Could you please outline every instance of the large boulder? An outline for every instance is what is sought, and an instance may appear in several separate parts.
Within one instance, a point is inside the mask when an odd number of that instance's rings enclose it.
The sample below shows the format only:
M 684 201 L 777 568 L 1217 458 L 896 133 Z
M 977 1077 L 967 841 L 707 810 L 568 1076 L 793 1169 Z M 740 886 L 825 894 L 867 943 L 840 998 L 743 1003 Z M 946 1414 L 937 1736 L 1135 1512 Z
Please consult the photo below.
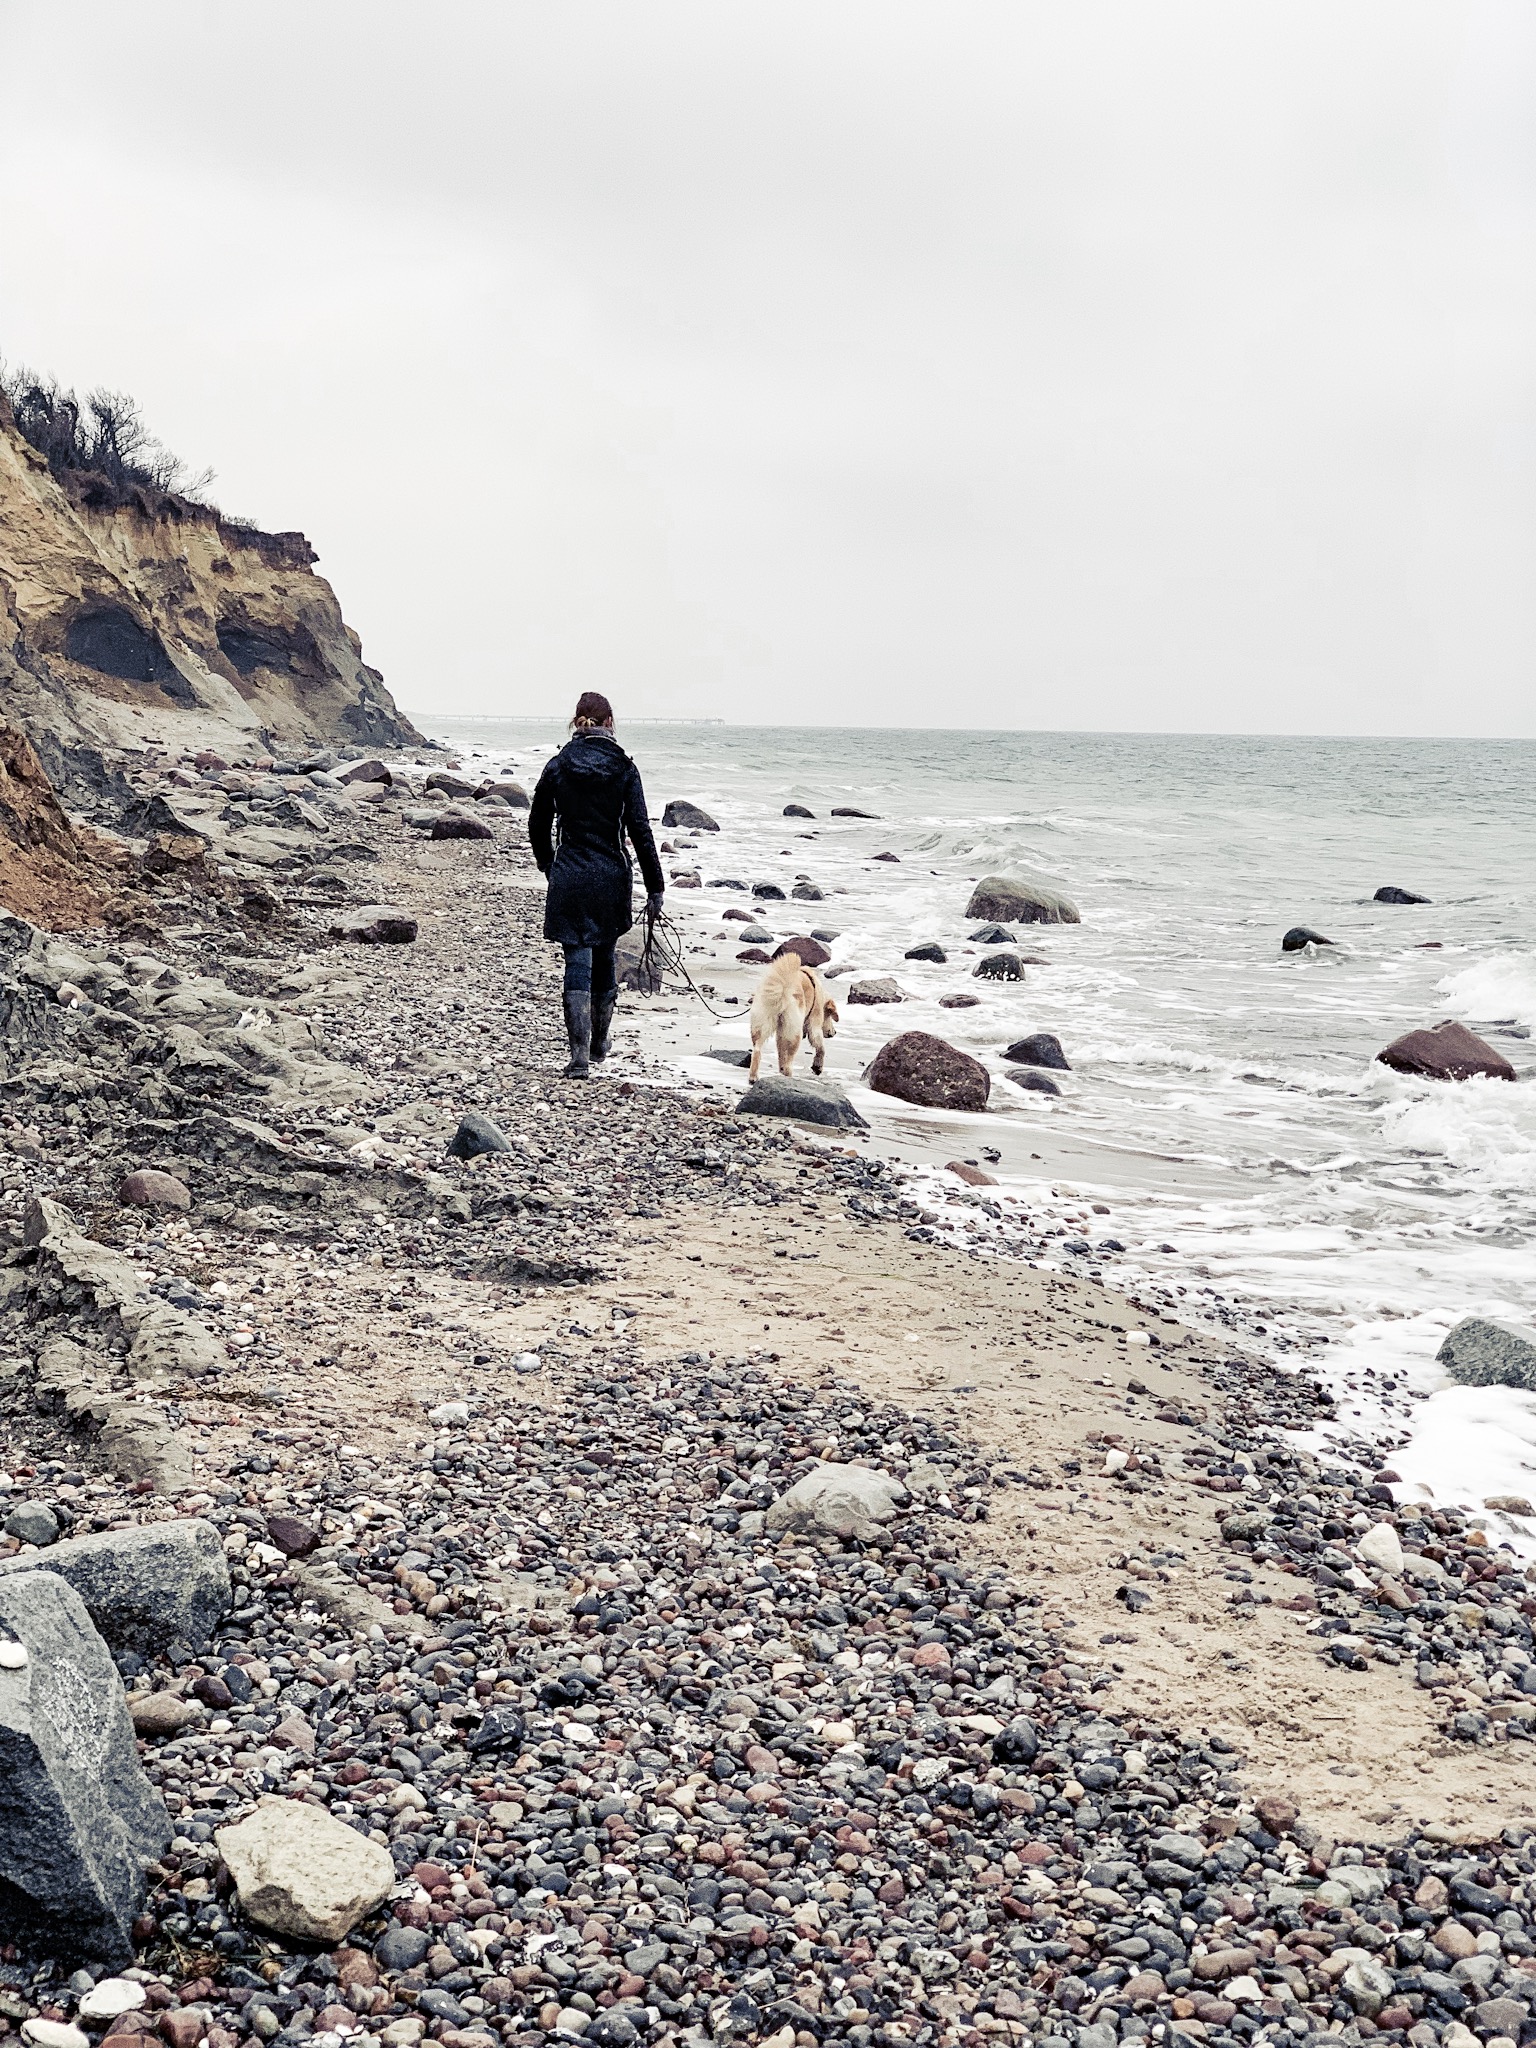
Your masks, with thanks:
M 489 782 L 478 793 L 478 800 L 498 798 L 508 807 L 516 809 L 528 809 L 530 805 L 529 793 L 522 784 L 514 780 Z
M 1446 1020 L 1431 1028 L 1412 1031 L 1397 1039 L 1375 1057 L 1392 1070 L 1419 1077 L 1452 1080 L 1483 1077 L 1514 1081 L 1517 1075 L 1510 1062 L 1458 1020 Z
M 475 786 L 459 775 L 446 771 L 434 771 L 426 777 L 423 786 L 424 792 L 436 792 L 450 799 L 471 798 L 475 793 Z
M 1070 1064 L 1064 1053 L 1059 1038 L 1052 1033 L 1040 1032 L 1032 1034 L 1013 1042 L 1005 1048 L 1002 1056 L 1011 1062 L 1063 1071 L 1070 1071 Z
M 1017 953 L 1013 951 L 1001 951 L 982 958 L 973 971 L 974 977 L 1006 981 L 1021 981 L 1025 978 L 1022 964 Z
M 901 1003 L 906 1000 L 905 993 L 892 977 L 866 979 L 854 982 L 850 985 L 847 995 L 847 1002 L 851 1005 L 876 1005 Z
M 484 819 L 449 810 L 438 815 L 431 826 L 429 835 L 432 840 L 492 840 L 495 836 L 493 828 Z
M 418 933 L 418 920 L 401 911 L 384 905 L 373 904 L 361 906 L 348 912 L 331 928 L 330 935 L 347 942 L 363 944 L 397 944 L 414 942 Z
M 717 822 L 700 807 L 688 800 L 672 800 L 665 805 L 661 821 L 664 828 L 717 832 L 720 828 Z
M 737 1104 L 737 1114 L 747 1114 L 788 1117 L 831 1128 L 867 1128 L 866 1122 L 836 1083 L 813 1077 L 798 1078 L 779 1075 L 761 1075 Z
M 663 985 L 662 969 L 656 960 L 646 961 L 643 936 L 634 930 L 621 936 L 616 944 L 615 953 L 617 986 L 622 990 L 645 994 L 659 994 Z
M 69 1538 L 50 1547 L 45 1558 L 0 1560 L 0 1593 L 19 1570 L 40 1568 L 66 1581 L 111 1649 L 149 1657 L 178 1642 L 196 1652 L 232 1606 L 230 1577 L 219 1531 L 206 1521 L 189 1518 Z
M 771 957 L 776 959 L 790 953 L 797 955 L 805 967 L 817 969 L 831 960 L 831 952 L 817 940 L 803 935 L 796 935 L 785 939 L 777 947 Z
M 242 1909 L 253 1922 L 277 1934 L 309 1942 L 337 1944 L 391 1893 L 396 1880 L 390 1851 L 321 1809 L 299 1801 L 267 1798 L 244 1821 L 216 1831 L 214 1841 L 233 1877 Z
M 992 875 L 981 880 L 974 888 L 965 911 L 966 917 L 1006 923 L 1079 923 L 1079 910 L 1063 893 L 1046 883 L 1019 875 Z
M 386 787 L 391 785 L 393 778 L 386 764 L 375 758 L 369 758 L 354 763 L 340 772 L 339 779 L 343 784 L 376 784 Z
M 782 814 L 786 817 L 805 819 L 814 819 L 815 814 L 806 807 L 798 803 L 793 802 L 785 806 Z
M 1501 1385 L 1536 1392 L 1536 1337 L 1490 1318 L 1468 1317 L 1459 1322 L 1444 1338 L 1436 1357 L 1451 1379 L 1462 1385 Z
M 864 1077 L 870 1089 L 922 1106 L 971 1111 L 986 1109 L 991 1079 L 984 1065 L 935 1036 L 912 1030 L 889 1041 L 876 1055 Z
M 54 1573 L 34 1570 L 0 1574 L 0 1634 L 14 1646 L 0 1670 L 0 1920 L 8 1938 L 42 1946 L 71 1960 L 120 1965 L 133 1961 L 132 1924 L 144 1895 L 144 1865 L 164 1849 L 173 1833 L 163 1804 L 143 1773 L 118 1674 L 77 1593 Z
M 816 1532 L 865 1541 L 872 1540 L 909 1498 L 908 1490 L 898 1478 L 860 1466 L 821 1462 L 770 1505 L 765 1516 L 768 1531 Z

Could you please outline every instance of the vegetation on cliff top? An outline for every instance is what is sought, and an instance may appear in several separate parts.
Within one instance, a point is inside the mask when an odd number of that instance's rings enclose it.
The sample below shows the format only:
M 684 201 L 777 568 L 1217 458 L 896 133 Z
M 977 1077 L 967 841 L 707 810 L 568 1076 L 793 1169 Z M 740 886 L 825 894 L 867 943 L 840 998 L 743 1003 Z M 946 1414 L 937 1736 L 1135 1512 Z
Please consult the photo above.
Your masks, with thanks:
M 74 391 L 21 365 L 13 369 L 0 362 L 0 397 L 7 401 L 19 434 L 45 458 L 53 475 L 95 508 L 112 509 L 146 493 L 175 498 L 208 512 L 216 511 L 204 495 L 215 474 L 210 468 L 195 473 L 149 431 L 137 402 L 130 395 L 97 387 L 82 402 Z

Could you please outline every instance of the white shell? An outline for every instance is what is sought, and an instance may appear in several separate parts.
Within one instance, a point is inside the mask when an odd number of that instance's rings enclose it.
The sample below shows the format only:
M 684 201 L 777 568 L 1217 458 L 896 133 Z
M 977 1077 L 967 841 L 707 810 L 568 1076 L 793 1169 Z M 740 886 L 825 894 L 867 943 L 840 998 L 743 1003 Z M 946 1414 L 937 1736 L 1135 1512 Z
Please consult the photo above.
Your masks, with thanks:
M 17 1670 L 24 1668 L 28 1662 L 28 1653 L 25 1645 L 15 1641 L 3 1640 L 0 1644 L 0 1669 Z

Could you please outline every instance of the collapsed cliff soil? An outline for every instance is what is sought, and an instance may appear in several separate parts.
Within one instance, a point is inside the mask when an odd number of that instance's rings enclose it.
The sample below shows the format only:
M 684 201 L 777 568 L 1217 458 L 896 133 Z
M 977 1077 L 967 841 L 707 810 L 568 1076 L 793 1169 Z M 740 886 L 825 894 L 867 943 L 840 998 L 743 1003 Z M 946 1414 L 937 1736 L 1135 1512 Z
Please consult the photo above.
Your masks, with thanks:
M 127 862 L 122 850 L 87 828 L 77 828 L 66 814 L 29 740 L 13 726 L 0 725 L 0 905 L 14 914 L 56 930 L 100 923 L 119 903 Z
M 260 751 L 318 744 L 396 745 L 418 740 L 345 622 L 331 586 L 313 572 L 314 555 L 302 533 L 269 534 L 227 520 L 208 507 L 167 491 L 93 492 L 88 474 L 55 475 L 46 458 L 21 435 L 0 393 L 0 708 L 29 735 L 56 780 L 66 779 L 75 748 L 165 745 Z

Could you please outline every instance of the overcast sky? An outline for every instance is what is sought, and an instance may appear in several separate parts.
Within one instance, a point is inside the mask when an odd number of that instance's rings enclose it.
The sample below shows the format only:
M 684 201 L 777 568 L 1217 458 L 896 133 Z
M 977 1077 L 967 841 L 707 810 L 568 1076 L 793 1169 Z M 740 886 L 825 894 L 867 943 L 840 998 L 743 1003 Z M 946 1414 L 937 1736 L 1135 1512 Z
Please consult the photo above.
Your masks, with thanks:
M 0 351 L 79 385 L 127 388 L 227 509 L 309 534 L 371 659 L 413 714 L 566 712 L 577 689 L 604 687 L 628 713 L 827 723 L 1394 733 L 1536 734 L 1536 11 L 1524 0 L 1428 5 L 1415 0 L 924 0 L 438 0 L 260 0 L 0 0 Z

